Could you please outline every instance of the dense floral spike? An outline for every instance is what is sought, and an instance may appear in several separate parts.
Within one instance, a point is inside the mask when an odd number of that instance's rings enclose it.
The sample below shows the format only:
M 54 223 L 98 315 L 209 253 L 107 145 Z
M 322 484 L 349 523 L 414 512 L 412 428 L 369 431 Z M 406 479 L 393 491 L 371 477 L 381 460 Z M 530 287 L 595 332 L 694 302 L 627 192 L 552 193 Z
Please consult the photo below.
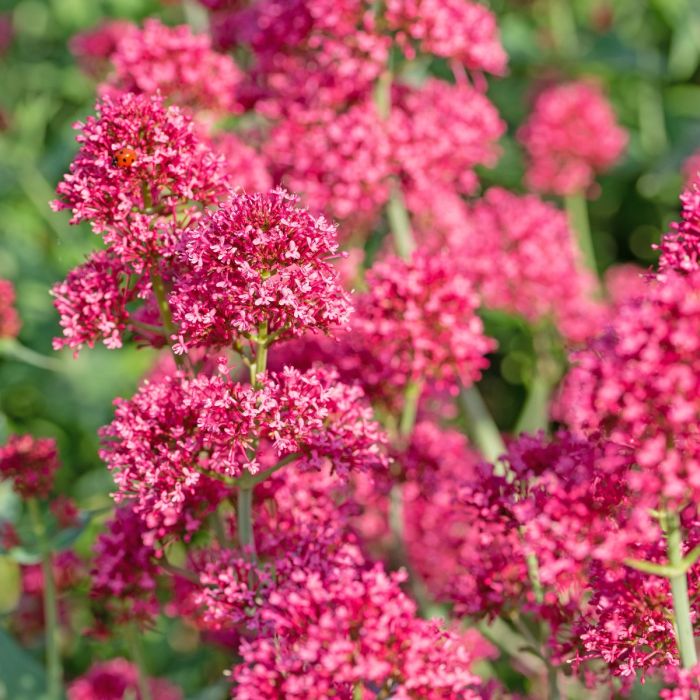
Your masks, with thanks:
M 339 285 L 337 272 L 329 261 L 337 252 L 336 229 L 322 217 L 315 218 L 306 210 L 296 206 L 297 198 L 280 189 L 266 194 L 236 194 L 187 234 L 181 253 L 183 265 L 189 268 L 176 280 L 170 300 L 182 337 L 176 349 L 197 346 L 215 347 L 235 344 L 262 333 L 276 339 L 298 336 L 309 330 L 326 331 L 347 323 L 350 310 L 349 298 Z
M 574 237 L 564 213 L 534 195 L 518 196 L 500 188 L 491 188 L 473 207 L 470 231 L 465 232 L 454 251 L 455 256 L 464 256 L 464 271 L 472 276 L 485 305 L 517 313 L 534 322 L 551 319 L 567 339 L 581 341 L 598 330 L 596 317 L 603 315 L 603 306 L 592 301 L 596 286 L 593 276 L 582 266 Z
M 0 279 L 0 338 L 14 338 L 18 333 L 21 326 L 19 316 L 15 308 L 15 290 L 13 285 L 9 280 Z
M 367 273 L 368 292 L 358 298 L 358 313 L 353 319 L 353 331 L 361 335 L 368 352 L 377 356 L 380 374 L 375 377 L 377 381 L 397 388 L 404 387 L 409 383 L 435 380 L 452 387 L 457 380 L 467 385 L 477 380 L 488 362 L 484 356 L 494 349 L 494 342 L 483 335 L 483 324 L 476 314 L 477 298 L 468 279 L 459 274 L 447 256 L 430 254 L 419 248 L 409 260 L 390 257 L 376 264 Z
M 154 19 L 146 19 L 142 29 L 132 25 L 123 31 L 110 58 L 114 66 L 114 72 L 107 84 L 109 88 L 137 93 L 154 94 L 158 92 L 170 103 L 200 111 L 211 111 L 215 113 L 231 113 L 239 110 L 236 97 L 238 86 L 242 79 L 242 74 L 229 56 L 212 51 L 210 36 L 203 34 L 193 35 L 188 25 L 169 27 Z
M 481 70 L 499 75 L 505 73 L 507 56 L 501 44 L 495 16 L 484 6 L 468 0 L 388 0 L 386 4 L 386 20 L 389 28 L 398 33 L 397 40 L 412 58 L 416 46 L 421 52 L 459 61 L 469 70 Z
M 630 486 L 651 499 L 651 507 L 670 507 L 700 498 L 700 474 L 698 467 L 700 448 L 694 419 L 700 411 L 699 361 L 700 339 L 700 272 L 696 271 L 683 276 L 669 272 L 663 281 L 651 283 L 644 298 L 622 305 L 613 318 L 610 333 L 574 358 L 576 363 L 567 378 L 559 404 L 558 415 L 576 429 L 585 432 L 603 431 L 613 443 L 633 454 L 639 469 L 630 475 Z
M 396 87 L 394 91 L 390 125 L 390 130 L 395 166 L 407 189 L 428 193 L 440 186 L 466 193 L 473 193 L 478 183 L 474 170 L 475 165 L 494 165 L 498 154 L 496 143 L 505 131 L 506 125 L 500 118 L 496 109 L 484 95 L 468 85 L 452 85 L 436 79 L 430 79 L 419 88 Z
M 135 665 L 123 658 L 115 658 L 110 660 L 96 663 L 83 675 L 71 682 L 67 689 L 67 700 L 122 700 L 127 697 L 132 697 L 136 700 L 143 700 L 139 690 L 139 671 Z M 184 696 L 180 690 L 168 681 L 161 679 L 148 679 L 149 688 L 152 700 L 182 700 Z
M 142 517 L 149 532 L 160 538 L 177 527 L 190 531 L 196 528 L 202 516 L 216 506 L 222 495 L 216 487 L 219 479 L 235 478 L 246 472 L 254 474 L 262 469 L 254 450 L 261 440 L 269 445 L 277 460 L 295 455 L 305 469 L 318 469 L 329 460 L 334 471 L 345 477 L 352 470 L 385 469 L 387 459 L 381 454 L 382 433 L 372 419 L 370 409 L 362 404 L 362 390 L 339 383 L 335 372 L 319 369 L 303 373 L 288 369 L 278 375 L 259 375 L 260 388 L 235 383 L 221 376 L 186 379 L 179 375 L 165 377 L 159 382 L 146 382 L 130 401 L 116 401 L 115 421 L 101 431 L 104 442 L 103 457 L 112 471 L 119 489 L 118 498 L 136 497 L 135 509 Z
M 528 121 L 520 130 L 518 135 L 529 156 L 530 162 L 526 177 L 529 186 L 539 191 L 565 195 L 587 190 L 593 184 L 596 174 L 605 171 L 618 160 L 627 143 L 627 134 L 617 123 L 610 104 L 597 86 L 584 82 L 572 82 L 545 89 L 536 99 L 533 111 Z
M 98 251 L 90 256 L 85 263 L 73 269 L 64 281 L 56 284 L 51 291 L 59 315 L 64 338 L 54 338 L 53 345 L 56 350 L 69 346 L 77 352 L 84 345 L 92 347 L 100 340 L 110 349 L 121 347 L 124 332 L 129 326 L 129 312 L 126 305 L 149 292 L 144 284 L 128 287 L 129 269 L 107 251 Z
M 152 546 L 144 542 L 145 524 L 130 506 L 126 505 L 118 508 L 107 525 L 107 530 L 98 537 L 95 543 L 90 595 L 99 605 L 98 625 L 106 621 L 105 615 L 112 621 L 122 623 L 130 620 L 149 621 L 158 613 L 159 605 L 156 596 L 156 583 L 158 568 L 155 562 L 156 552 Z
M 222 162 L 196 132 L 194 122 L 174 106 L 166 107 L 159 95 L 124 94 L 106 97 L 97 104 L 97 115 L 75 126 L 80 132 L 76 138 L 81 147 L 62 183 L 57 188 L 60 198 L 52 204 L 56 210 L 69 209 L 72 213 L 71 223 L 88 220 L 95 232 L 103 235 L 106 242 L 123 263 L 129 263 L 138 274 L 156 259 L 171 252 L 184 227 L 199 216 L 203 207 L 216 202 L 224 195 L 226 185 Z M 120 149 L 128 150 L 134 159 L 130 165 L 121 165 L 116 156 Z
M 670 232 L 665 234 L 659 247 L 661 254 L 659 262 L 659 269 L 662 274 L 670 270 L 674 270 L 678 272 L 690 272 L 700 269 L 700 182 L 691 182 L 680 197 L 682 206 L 681 221 L 672 223 Z
M 48 496 L 52 488 L 55 474 L 59 467 L 58 453 L 55 441 L 49 438 L 36 438 L 30 435 L 11 435 L 5 444 L 0 447 L 0 479 L 9 479 L 13 481 L 14 490 L 24 499 L 33 498 L 44 498 Z
M 273 129 L 265 149 L 267 157 L 274 166 L 278 178 L 293 191 L 301 193 L 312 211 L 327 212 L 334 218 L 350 221 L 352 225 L 368 225 L 374 222 L 389 196 L 388 178 L 392 170 L 390 160 L 391 148 L 385 129 L 372 103 L 363 102 L 332 119 L 314 120 L 314 113 L 296 113 L 293 117 L 283 120 Z

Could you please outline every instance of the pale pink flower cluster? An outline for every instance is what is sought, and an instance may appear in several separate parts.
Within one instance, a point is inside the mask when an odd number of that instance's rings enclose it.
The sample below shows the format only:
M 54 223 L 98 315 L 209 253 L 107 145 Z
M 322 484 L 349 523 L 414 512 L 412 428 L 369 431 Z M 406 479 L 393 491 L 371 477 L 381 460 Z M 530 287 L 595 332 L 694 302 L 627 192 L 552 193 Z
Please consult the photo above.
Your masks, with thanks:
M 593 184 L 596 175 L 607 170 L 618 160 L 626 145 L 628 138 L 626 132 L 617 124 L 614 112 L 604 95 L 596 85 L 583 82 L 572 82 L 553 86 L 542 91 L 536 99 L 532 113 L 528 120 L 518 132 L 518 136 L 528 155 L 529 163 L 526 178 L 529 186 L 536 190 L 564 195 L 587 191 Z

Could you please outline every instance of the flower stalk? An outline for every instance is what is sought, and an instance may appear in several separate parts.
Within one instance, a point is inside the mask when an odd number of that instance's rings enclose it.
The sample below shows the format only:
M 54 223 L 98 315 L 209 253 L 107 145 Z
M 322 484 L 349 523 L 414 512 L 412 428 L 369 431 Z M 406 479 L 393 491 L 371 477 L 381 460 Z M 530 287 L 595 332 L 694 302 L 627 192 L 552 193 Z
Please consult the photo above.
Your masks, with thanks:
M 54 578 L 52 554 L 47 539 L 46 528 L 40 511 L 39 504 L 36 498 L 29 498 L 27 502 L 29 513 L 41 553 L 41 565 L 43 581 L 43 602 L 44 612 L 47 679 L 47 696 L 49 700 L 60 700 L 62 696 L 62 667 L 59 645 L 58 603 L 56 586 Z
M 674 619 L 677 642 L 683 668 L 691 668 L 697 664 L 697 655 L 693 631 L 688 593 L 687 575 L 683 567 L 682 542 L 682 533 L 678 514 L 669 514 L 665 519 L 664 528 L 666 536 L 669 562 L 670 566 L 677 569 L 669 578 L 673 602 Z

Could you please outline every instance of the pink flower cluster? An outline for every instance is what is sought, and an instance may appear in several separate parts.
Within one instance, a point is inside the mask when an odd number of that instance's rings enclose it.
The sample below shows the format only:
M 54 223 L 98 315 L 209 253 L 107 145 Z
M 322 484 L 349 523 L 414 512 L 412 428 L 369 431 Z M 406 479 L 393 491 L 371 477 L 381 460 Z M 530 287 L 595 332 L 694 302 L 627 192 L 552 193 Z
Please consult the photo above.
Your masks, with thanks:
M 458 192 L 470 194 L 476 189 L 478 182 L 474 169 L 476 165 L 494 165 L 499 152 L 495 144 L 505 131 L 506 126 L 499 116 L 497 110 L 483 94 L 466 84 L 452 85 L 436 79 L 429 79 L 419 88 L 397 87 L 394 91 L 392 112 L 389 125 L 395 166 L 407 190 L 428 193 L 451 188 Z M 440 208 L 440 203 L 435 201 L 434 206 Z
M 132 697 L 136 700 L 142 700 L 139 689 L 138 669 L 135 665 L 123 658 L 115 658 L 108 661 L 95 663 L 85 674 L 75 679 L 67 689 L 67 700 L 122 700 L 127 696 Z M 183 694 L 179 689 L 168 681 L 161 679 L 148 679 L 149 688 L 152 700 L 182 700 Z
M 20 327 L 20 320 L 15 307 L 15 290 L 13 285 L 9 280 L 0 279 L 0 338 L 10 338 L 14 337 L 18 334 Z
M 180 252 L 186 270 L 175 280 L 173 292 L 170 296 L 174 319 L 180 325 L 180 350 L 190 345 L 223 346 L 234 344 L 263 333 L 269 338 L 276 339 L 299 335 L 308 329 L 325 331 L 347 323 L 350 308 L 349 299 L 339 286 L 337 272 L 328 261 L 337 251 L 335 228 L 322 217 L 315 218 L 306 210 L 296 207 L 297 198 L 279 189 L 266 194 L 234 195 L 226 203 L 203 219 L 198 226 L 187 233 Z
M 357 226 L 367 226 L 374 223 L 389 196 L 389 176 L 392 172 L 391 147 L 386 131 L 372 103 L 362 102 L 343 112 L 333 119 L 319 119 L 313 114 L 297 113 L 273 127 L 265 147 L 265 155 L 273 165 L 276 176 L 293 191 L 304 193 L 305 200 L 313 211 L 326 211 L 334 217 L 348 221 L 348 231 Z
M 194 35 L 187 24 L 169 28 L 156 19 L 147 19 L 142 29 L 132 25 L 120 28 L 118 39 L 109 57 L 114 67 L 113 73 L 103 88 L 103 93 L 124 92 L 151 94 L 160 93 L 168 102 L 182 107 L 225 114 L 241 110 L 237 100 L 238 85 L 244 77 L 230 56 L 217 53 L 212 50 L 210 37 L 205 34 Z
M 651 500 L 650 507 L 657 508 L 660 503 L 682 505 L 689 499 L 695 502 L 700 491 L 699 444 L 694 418 L 700 409 L 697 399 L 700 395 L 698 358 L 700 331 L 700 274 L 696 271 L 683 276 L 669 272 L 662 281 L 650 283 L 644 297 L 621 306 L 613 317 L 609 334 L 575 357 L 576 364 L 568 376 L 560 402 L 559 416 L 576 429 L 587 433 L 603 431 L 613 444 L 633 455 L 638 469 L 629 476 L 630 486 Z
M 659 262 L 659 269 L 661 274 L 671 270 L 682 273 L 695 271 L 700 269 L 700 182 L 691 182 L 680 196 L 682 208 L 680 222 L 672 222 L 671 231 L 665 234 L 659 247 L 661 254 Z
M 240 575 L 247 567 L 219 555 L 210 559 L 201 574 L 203 589 L 195 597 L 203 608 L 202 624 L 213 624 L 215 628 L 239 623 L 243 606 L 256 617 L 246 626 L 255 633 L 251 639 L 244 637 L 239 648 L 244 662 L 234 669 L 237 698 L 326 698 L 331 694 L 348 699 L 361 690 L 364 698 L 391 691 L 396 697 L 457 698 L 485 697 L 481 682 L 470 669 L 480 650 L 476 636 L 448 631 L 417 617 L 414 603 L 400 590 L 401 574 L 387 575 L 380 566 L 366 563 L 357 547 L 345 540 L 346 517 L 337 505 L 338 480 L 324 475 L 303 475 L 287 470 L 271 479 L 269 498 L 275 506 L 260 504 L 255 515 L 262 535 L 259 551 L 274 564 L 274 578 L 264 564 L 259 565 L 252 606 L 249 577 Z
M 362 403 L 362 390 L 338 383 L 335 372 L 318 369 L 303 373 L 289 369 L 277 375 L 259 375 L 260 388 L 235 383 L 221 376 L 187 379 L 179 374 L 153 383 L 145 382 L 132 400 L 117 400 L 115 420 L 100 432 L 104 442 L 102 454 L 117 483 L 119 499 L 137 498 L 133 508 L 142 518 L 149 537 L 162 537 L 179 525 L 189 534 L 198 527 L 202 516 L 214 509 L 225 493 L 221 480 L 240 476 L 244 472 L 257 474 L 261 468 L 255 457 L 255 448 L 262 441 L 270 445 L 277 460 L 294 456 L 304 468 L 318 469 L 329 459 L 334 471 L 343 476 L 354 470 L 370 470 L 387 466 L 380 449 L 383 438 L 368 409 Z
M 55 441 L 49 438 L 35 438 L 30 435 L 11 435 L 5 444 L 0 447 L 0 479 L 8 479 L 12 481 L 14 489 L 23 499 L 36 498 L 46 498 L 52 489 L 55 474 L 59 467 L 58 453 Z
M 500 188 L 492 188 L 474 204 L 471 214 L 471 229 L 453 243 L 456 255 L 464 256 L 465 263 L 461 267 L 470 275 L 486 306 L 518 313 L 534 323 L 549 320 L 554 321 L 564 336 L 573 341 L 585 340 L 596 328 L 596 316 L 603 314 L 603 307 L 593 301 L 596 285 L 592 275 L 582 265 L 573 233 L 564 213 L 533 195 L 518 196 Z
M 478 2 L 455 0 L 388 0 L 386 8 L 386 18 L 389 29 L 397 33 L 397 41 L 411 57 L 415 54 L 415 45 L 421 52 L 459 61 L 469 70 L 484 71 L 500 75 L 506 72 L 507 56 L 500 42 L 498 28 L 494 14 Z
M 482 370 L 488 365 L 485 355 L 494 349 L 494 343 L 484 335 L 483 324 L 476 314 L 477 298 L 467 277 L 455 273 L 454 267 L 445 255 L 433 255 L 422 249 L 416 250 L 409 261 L 391 256 L 375 264 L 366 274 L 368 291 L 357 298 L 358 311 L 352 322 L 353 333 L 358 333 L 367 352 L 376 357 L 376 373 L 365 378 L 383 392 L 387 385 L 400 392 L 409 382 L 420 383 L 431 380 L 452 387 L 459 381 L 468 386 L 479 378 Z
M 607 170 L 618 160 L 627 143 L 627 134 L 617 123 L 611 107 L 598 87 L 584 82 L 573 82 L 554 86 L 543 90 L 536 99 L 532 114 L 526 123 L 519 131 L 518 136 L 529 157 L 529 165 L 526 177 L 529 186 L 539 191 L 565 195 L 586 191 L 593 185 L 596 174 Z
M 98 612 L 97 616 L 98 624 L 104 625 L 109 621 L 124 622 L 132 620 L 150 621 L 159 609 L 156 593 L 158 568 L 155 562 L 156 551 L 144 541 L 145 530 L 143 522 L 131 507 L 127 505 L 118 508 L 107 524 L 107 530 L 97 538 L 94 548 L 90 595 L 95 602 Z

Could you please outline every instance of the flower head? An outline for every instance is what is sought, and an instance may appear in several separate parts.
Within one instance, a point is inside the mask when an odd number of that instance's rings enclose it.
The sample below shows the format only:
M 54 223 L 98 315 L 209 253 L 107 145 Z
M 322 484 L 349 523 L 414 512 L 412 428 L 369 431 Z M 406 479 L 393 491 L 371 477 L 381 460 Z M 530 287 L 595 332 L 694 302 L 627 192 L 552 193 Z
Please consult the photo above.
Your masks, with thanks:
M 593 316 L 603 314 L 602 306 L 594 304 L 595 281 L 580 261 L 575 240 L 564 213 L 533 195 L 518 196 L 500 188 L 492 188 L 473 205 L 470 231 L 453 242 L 455 255 L 464 256 L 464 272 L 470 274 L 486 306 L 502 309 L 520 314 L 532 322 L 550 319 L 556 323 L 563 335 L 573 340 L 582 340 L 597 329 Z
M 268 160 L 273 164 L 281 181 L 293 191 L 300 193 L 312 211 L 326 211 L 333 217 L 344 221 L 350 220 L 349 229 L 373 223 L 389 196 L 389 184 L 391 147 L 385 129 L 373 105 L 365 101 L 330 119 L 324 114 L 314 120 L 314 114 L 295 113 L 293 117 L 283 120 L 273 129 L 265 149 Z
M 297 198 L 280 189 L 266 194 L 235 194 L 224 205 L 204 218 L 197 227 L 188 233 L 180 253 L 185 271 L 176 281 L 170 299 L 175 320 L 180 326 L 183 346 L 227 346 L 257 335 L 263 326 L 268 338 L 295 337 L 308 330 L 327 331 L 347 322 L 350 309 L 349 299 L 340 286 L 337 272 L 328 260 L 338 251 L 334 227 L 321 217 L 315 218 L 306 210 L 296 206 Z
M 44 498 L 48 496 L 52 488 L 55 474 L 59 467 L 57 448 L 54 440 L 47 438 L 35 438 L 30 435 L 11 435 L 5 444 L 0 447 L 0 479 L 12 479 L 15 491 L 23 498 Z
M 419 88 L 395 87 L 389 127 L 396 170 L 409 191 L 430 192 L 441 186 L 464 193 L 473 193 L 478 183 L 474 169 L 475 165 L 493 165 L 497 159 L 498 151 L 496 143 L 505 131 L 505 123 L 501 120 L 495 107 L 482 93 L 467 85 L 452 85 L 438 79 L 430 79 Z
M 661 274 L 671 270 L 682 273 L 695 271 L 700 269 L 700 182 L 691 181 L 680 197 L 682 206 L 681 221 L 671 223 L 671 230 L 663 236 L 661 243 L 658 247 L 661 252 L 659 263 L 659 269 Z
M 139 274 L 157 258 L 171 253 L 181 234 L 182 228 L 200 215 L 202 208 L 219 200 L 224 194 L 226 185 L 222 162 L 196 132 L 194 122 L 176 106 L 165 107 L 161 95 L 123 93 L 105 97 L 96 105 L 97 115 L 75 126 L 80 132 L 77 139 L 81 147 L 67 174 L 57 188 L 59 199 L 52 204 L 56 210 L 69 209 L 72 213 L 71 223 L 88 220 L 95 232 L 103 235 L 105 241 L 122 262 L 130 264 Z M 121 167 L 114 155 L 121 149 L 127 149 L 134 161 Z
M 358 312 L 352 322 L 353 332 L 360 335 L 367 352 L 377 358 L 378 372 L 375 378 L 379 384 L 385 383 L 400 390 L 410 382 L 433 380 L 452 386 L 458 380 L 468 385 L 477 380 L 488 363 L 485 356 L 494 348 L 493 342 L 483 334 L 483 324 L 476 314 L 477 299 L 468 279 L 458 273 L 446 255 L 430 255 L 426 250 L 418 249 L 409 260 L 389 257 L 373 266 L 367 273 L 368 292 L 358 297 Z
M 530 161 L 527 177 L 528 186 L 540 191 L 564 195 L 587 190 L 593 184 L 596 174 L 607 170 L 618 160 L 627 143 L 627 134 L 617 123 L 611 107 L 602 93 L 595 85 L 583 82 L 573 82 L 555 86 L 542 91 L 536 100 L 532 114 L 518 135 L 528 154 Z
M 90 597 L 100 605 L 99 617 L 101 622 L 105 622 L 105 615 L 120 623 L 131 620 L 149 621 L 158 613 L 159 607 L 156 592 L 158 568 L 155 562 L 156 552 L 152 546 L 144 542 L 145 527 L 143 522 L 130 506 L 126 505 L 118 508 L 108 523 L 106 532 L 99 535 L 95 543 L 91 582 Z
M 287 368 L 280 374 L 259 375 L 257 388 L 247 384 L 239 384 L 221 376 L 187 379 L 180 375 L 168 376 L 157 382 L 145 382 L 132 400 L 117 400 L 115 420 L 100 432 L 105 443 L 102 453 L 117 482 L 119 499 L 135 498 L 134 510 L 140 515 L 152 537 L 161 537 L 177 529 L 190 533 L 196 529 L 203 516 L 216 506 L 225 493 L 222 482 L 238 477 L 244 473 L 255 474 L 283 459 L 298 461 L 298 467 L 317 470 L 328 461 L 339 476 L 346 477 L 351 472 L 386 468 L 386 460 L 381 451 L 382 433 L 372 419 L 370 409 L 362 403 L 362 390 L 339 383 L 335 372 L 317 369 L 303 373 Z M 274 456 L 271 464 L 261 464 L 256 454 L 263 444 Z
M 492 12 L 479 3 L 461 0 L 389 0 L 386 4 L 386 18 L 389 28 L 397 33 L 397 41 L 412 56 L 417 48 L 421 52 L 459 61 L 469 70 L 484 71 L 501 75 L 506 71 L 507 56 L 500 42 L 496 20 Z
M 193 35 L 188 25 L 169 27 L 154 19 L 147 19 L 142 29 L 132 25 L 123 29 L 110 57 L 114 67 L 114 72 L 107 84 L 109 88 L 136 93 L 154 94 L 159 92 L 168 102 L 184 107 L 221 113 L 236 112 L 239 108 L 236 98 L 238 86 L 242 79 L 242 74 L 230 57 L 212 50 L 210 38 L 205 34 Z
M 123 658 L 116 658 L 93 664 L 87 672 L 70 683 L 67 689 L 68 700 L 123 700 L 127 695 L 132 696 L 137 700 L 141 698 L 139 690 L 139 672 L 135 665 Z M 182 692 L 168 681 L 161 679 L 148 679 L 152 700 L 182 700 L 183 696 Z

